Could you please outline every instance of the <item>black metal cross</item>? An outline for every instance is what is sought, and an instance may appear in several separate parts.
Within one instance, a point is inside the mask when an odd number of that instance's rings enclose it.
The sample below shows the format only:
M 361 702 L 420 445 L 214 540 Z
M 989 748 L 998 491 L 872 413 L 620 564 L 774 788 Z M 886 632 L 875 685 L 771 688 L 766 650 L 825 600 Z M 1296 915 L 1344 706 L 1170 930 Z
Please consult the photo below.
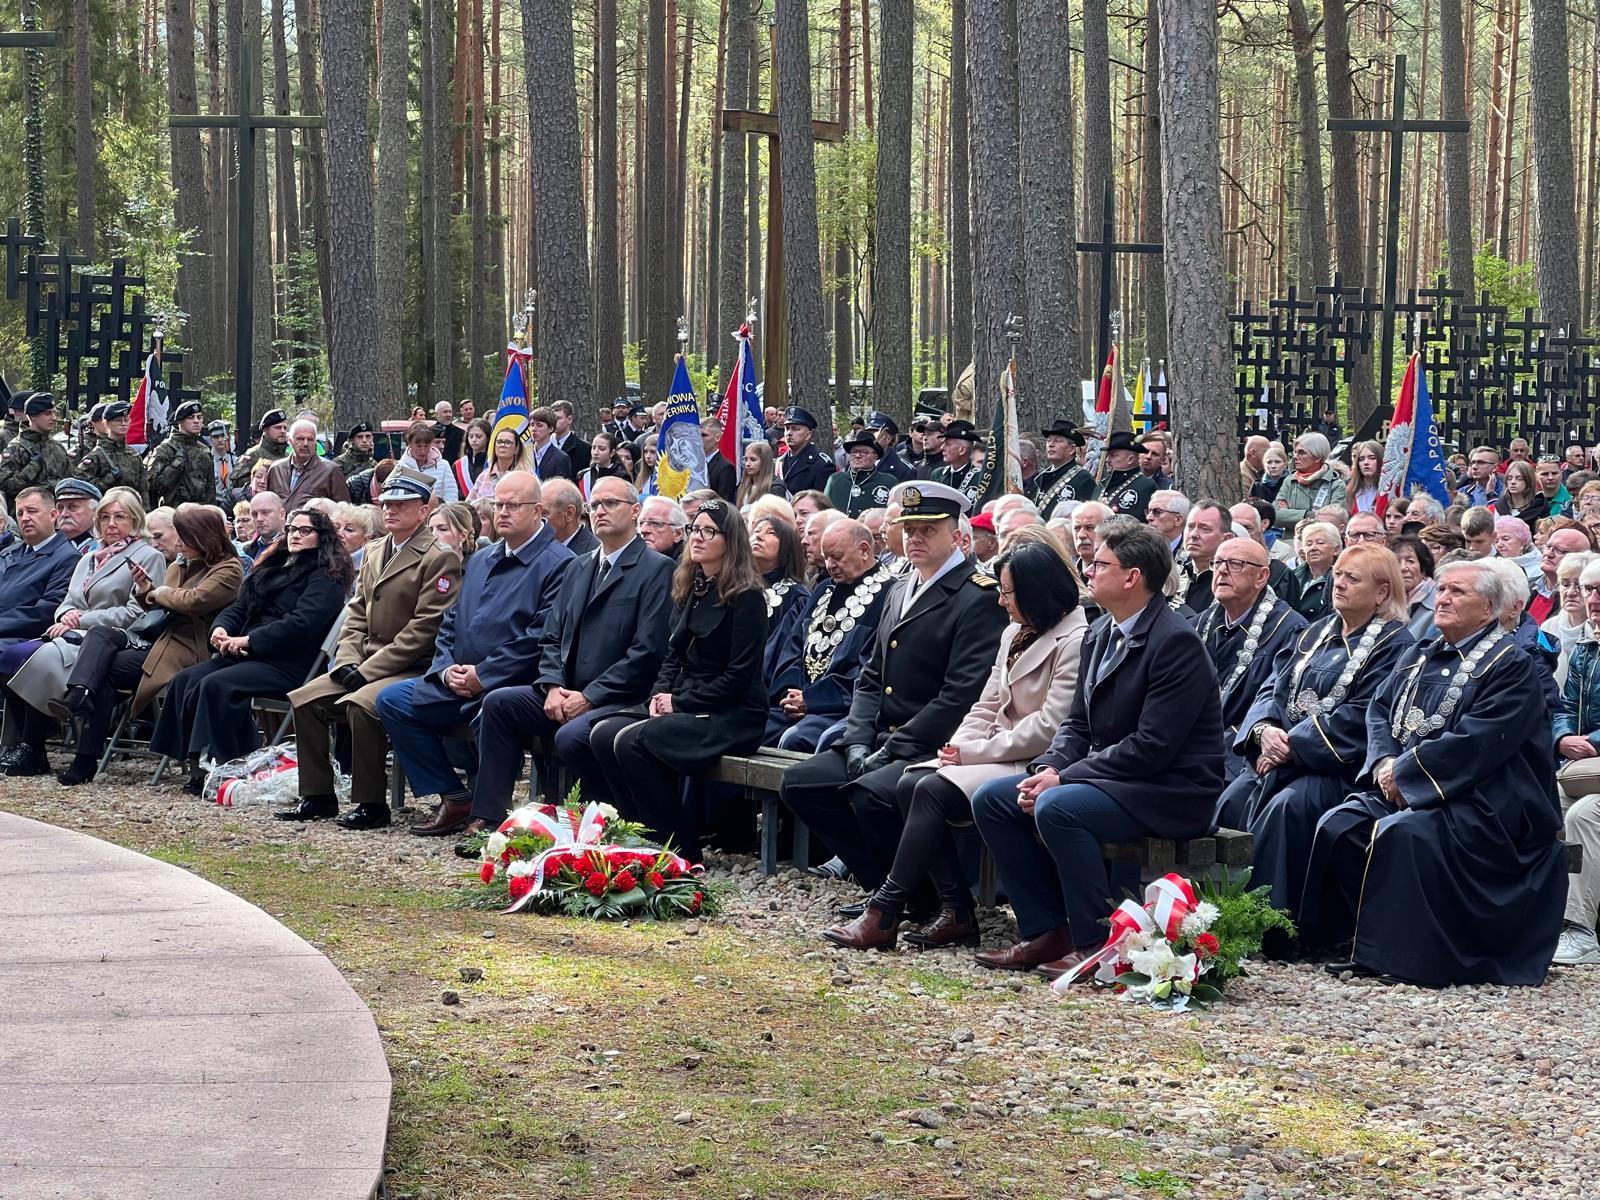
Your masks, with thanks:
M 1108 179 L 1105 186 L 1101 238 L 1099 242 L 1076 241 L 1076 250 L 1081 253 L 1098 254 L 1100 264 L 1100 305 L 1098 339 L 1098 356 L 1095 373 L 1097 377 L 1108 357 L 1110 346 L 1110 315 L 1112 310 L 1114 257 L 1119 254 L 1160 254 L 1163 250 L 1162 243 L 1115 242 L 1114 199 L 1112 180 Z
M 1385 251 L 1381 343 L 1377 350 L 1380 364 L 1380 385 L 1378 409 L 1373 424 L 1393 403 L 1393 347 L 1396 317 L 1401 181 L 1403 166 L 1403 136 L 1408 133 L 1470 133 L 1471 121 L 1405 119 L 1407 56 L 1395 55 L 1392 111 L 1388 119 L 1334 118 L 1327 122 L 1329 132 L 1374 132 L 1388 135 L 1388 170 L 1387 233 Z M 1370 436 L 1365 428 L 1357 437 Z
M 251 402 L 253 386 L 253 310 L 255 195 L 255 131 L 262 129 L 304 129 L 325 127 L 325 119 L 319 116 L 267 114 L 258 110 L 253 78 L 256 47 L 246 38 L 240 47 L 240 102 L 238 114 L 174 115 L 169 118 L 169 128 L 235 129 L 238 170 L 238 202 L 236 240 L 237 322 L 235 378 L 236 434 L 242 445 L 251 424 Z
M 40 31 L 21 31 L 19 32 L 0 32 L 0 49 L 14 49 L 37 50 L 59 46 L 62 40 L 60 32 Z

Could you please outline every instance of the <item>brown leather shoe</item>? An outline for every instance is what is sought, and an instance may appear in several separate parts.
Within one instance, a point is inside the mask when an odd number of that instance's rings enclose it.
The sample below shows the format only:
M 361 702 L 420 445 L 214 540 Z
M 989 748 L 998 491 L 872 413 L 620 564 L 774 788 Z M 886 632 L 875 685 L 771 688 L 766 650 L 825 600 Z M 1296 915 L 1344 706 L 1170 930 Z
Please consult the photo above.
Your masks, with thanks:
M 413 835 L 427 837 L 444 836 L 462 831 L 471 821 L 471 800 L 447 800 L 442 802 L 428 822 L 412 826 L 410 831 Z
M 1053 981 L 1070 972 L 1080 965 L 1088 955 L 1077 950 L 1059 959 L 1035 967 L 1035 973 Z
M 860 917 L 847 924 L 824 930 L 822 936 L 834 944 L 847 948 L 859 950 L 880 949 L 893 949 L 896 943 L 900 918 L 898 914 L 869 905 Z
M 1069 927 L 1062 926 L 1003 949 L 980 951 L 974 956 L 979 965 L 992 969 L 1015 970 L 1031 970 L 1043 964 L 1059 959 L 1073 950 Z
M 905 942 L 924 948 L 938 948 L 951 945 L 975 942 L 979 939 L 979 928 L 973 915 L 964 917 L 953 909 L 944 907 L 933 921 L 905 934 Z

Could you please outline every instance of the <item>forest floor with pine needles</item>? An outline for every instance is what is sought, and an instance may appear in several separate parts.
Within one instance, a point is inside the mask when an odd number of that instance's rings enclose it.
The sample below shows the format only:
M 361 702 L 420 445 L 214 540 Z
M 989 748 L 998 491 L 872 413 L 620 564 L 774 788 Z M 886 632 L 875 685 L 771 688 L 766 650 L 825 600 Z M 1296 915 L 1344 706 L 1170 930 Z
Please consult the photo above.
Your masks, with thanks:
M 1208 1013 L 1161 1014 L 1091 991 L 1063 1003 L 1040 980 L 977 970 L 969 949 L 858 955 L 830 948 L 815 935 L 852 889 L 788 873 L 766 880 L 742 859 L 717 866 L 726 910 L 701 922 L 612 924 L 475 910 L 476 876 L 438 840 L 278 824 L 264 808 L 222 809 L 144 782 L 131 766 L 93 787 L 65 790 L 50 780 L 6 780 L 0 807 L 93 834 L 187 868 L 254 903 L 326 953 L 375 1012 L 395 1081 L 386 1170 L 390 1197 L 468 1200 L 550 1194 L 578 1198 L 1004 1198 L 1434 1196 L 1589 1196 L 1600 1089 L 1586 1059 L 1600 1029 L 1590 968 L 1553 973 L 1546 988 L 1425 990 L 1335 981 L 1313 966 L 1264 966 Z M 1011 932 L 1005 912 L 988 916 L 985 942 L 999 945 Z

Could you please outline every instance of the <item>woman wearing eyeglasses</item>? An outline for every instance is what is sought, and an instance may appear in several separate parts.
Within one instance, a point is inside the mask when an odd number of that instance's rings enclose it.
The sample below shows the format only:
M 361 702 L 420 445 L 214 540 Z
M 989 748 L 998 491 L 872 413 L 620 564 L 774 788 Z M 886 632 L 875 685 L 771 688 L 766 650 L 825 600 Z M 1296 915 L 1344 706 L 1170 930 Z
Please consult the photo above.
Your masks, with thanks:
M 630 818 L 641 821 L 693 863 L 701 859 L 701 833 L 698 815 L 684 799 L 683 778 L 703 771 L 725 754 L 749 754 L 759 746 L 768 711 L 761 663 L 769 625 L 765 585 L 753 562 L 748 535 L 739 513 L 724 500 L 703 502 L 688 528 L 688 549 L 672 578 L 673 604 L 666 655 L 651 692 L 647 714 L 620 715 L 597 724 L 590 740 L 619 808 Z
M 284 697 L 304 680 L 330 627 L 341 611 L 355 570 L 328 516 L 303 507 L 288 514 L 283 536 L 266 550 L 248 573 L 238 599 L 217 617 L 209 637 L 214 657 L 180 672 L 172 679 L 151 740 L 151 750 L 188 763 L 190 776 L 184 790 L 199 796 L 206 779 L 199 760 L 229 761 L 255 749 L 259 741 L 249 702 L 255 696 Z

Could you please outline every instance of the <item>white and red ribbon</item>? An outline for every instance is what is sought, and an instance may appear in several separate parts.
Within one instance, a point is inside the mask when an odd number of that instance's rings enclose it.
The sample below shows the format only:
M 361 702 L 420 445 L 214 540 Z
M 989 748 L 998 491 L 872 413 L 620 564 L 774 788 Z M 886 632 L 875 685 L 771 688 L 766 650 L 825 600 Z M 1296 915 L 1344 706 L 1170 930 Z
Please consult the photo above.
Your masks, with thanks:
M 558 809 L 553 816 L 536 806 L 526 806 L 510 814 L 499 828 L 499 832 L 508 834 L 533 830 L 552 839 L 553 845 L 532 859 L 508 866 L 507 874 L 532 875 L 533 883 L 531 890 L 512 902 L 505 911 L 515 912 L 526 906 L 542 889 L 546 881 L 546 865 L 559 855 L 594 852 L 607 856 L 613 852 L 660 855 L 667 852 L 669 861 L 686 874 L 696 869 L 686 859 L 654 846 L 624 846 L 606 843 L 602 839 L 605 822 L 598 803 L 590 803 L 580 815 L 566 809 Z
M 1124 900 L 1110 916 L 1110 935 L 1101 950 L 1086 958 L 1071 971 L 1056 979 L 1051 987 L 1057 994 L 1064 995 L 1072 983 L 1093 971 L 1101 982 L 1112 982 L 1115 977 L 1115 966 L 1122 958 L 1122 943 L 1129 934 L 1140 933 L 1176 941 L 1185 917 L 1196 907 L 1198 901 L 1192 883 L 1174 873 L 1170 873 L 1147 885 L 1143 907 L 1130 900 Z

